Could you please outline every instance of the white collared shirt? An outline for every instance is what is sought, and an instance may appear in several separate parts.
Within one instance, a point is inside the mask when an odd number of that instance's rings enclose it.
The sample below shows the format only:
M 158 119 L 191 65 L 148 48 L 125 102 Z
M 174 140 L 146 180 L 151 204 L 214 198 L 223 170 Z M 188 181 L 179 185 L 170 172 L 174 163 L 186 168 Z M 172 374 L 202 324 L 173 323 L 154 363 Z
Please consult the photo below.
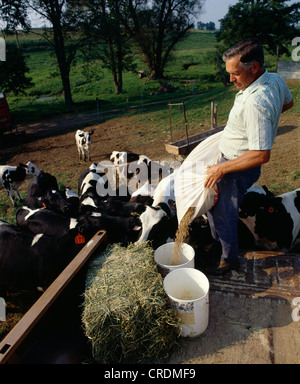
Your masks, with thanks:
M 225 156 L 230 159 L 235 159 L 249 150 L 270 150 L 276 137 L 278 125 L 283 105 L 290 103 L 292 99 L 292 95 L 284 79 L 280 75 L 266 71 L 262 75 L 244 90 L 237 93 L 234 104 L 229 115 L 228 121 L 221 138 L 220 149 Z

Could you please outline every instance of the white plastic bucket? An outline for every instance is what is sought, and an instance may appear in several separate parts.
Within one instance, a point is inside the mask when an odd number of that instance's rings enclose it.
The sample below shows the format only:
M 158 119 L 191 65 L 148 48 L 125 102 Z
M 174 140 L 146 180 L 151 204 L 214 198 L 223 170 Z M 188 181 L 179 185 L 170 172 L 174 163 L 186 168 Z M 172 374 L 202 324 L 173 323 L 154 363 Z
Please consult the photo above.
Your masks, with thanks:
M 176 310 L 181 321 L 182 331 L 181 336 L 186 337 L 193 337 L 201 335 L 207 329 L 209 320 L 209 282 L 206 276 L 200 271 L 196 269 L 186 268 L 181 268 L 170 272 L 163 280 L 164 289 L 170 299 L 172 305 Z
M 180 268 L 195 268 L 195 260 L 194 262 L 195 252 L 193 247 L 188 244 L 184 243 L 181 244 L 181 252 L 180 256 L 176 265 L 172 264 L 172 256 L 175 244 L 175 242 L 170 242 L 163 245 L 156 249 L 154 253 L 154 259 L 158 265 L 158 269 L 163 277 L 167 275 L 171 271 Z

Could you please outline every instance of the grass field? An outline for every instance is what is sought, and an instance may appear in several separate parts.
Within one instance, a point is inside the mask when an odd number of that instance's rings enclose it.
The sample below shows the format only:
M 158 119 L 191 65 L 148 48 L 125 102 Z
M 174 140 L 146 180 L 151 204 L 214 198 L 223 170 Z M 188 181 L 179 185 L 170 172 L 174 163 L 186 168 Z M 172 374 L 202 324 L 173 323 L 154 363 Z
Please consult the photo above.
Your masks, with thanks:
M 87 63 L 86 59 L 79 53 L 72 67 L 70 76 L 73 99 L 76 104 L 74 108 L 65 107 L 64 103 L 62 86 L 55 55 L 49 43 L 38 36 L 33 34 L 25 35 L 20 33 L 19 38 L 21 50 L 27 55 L 27 64 L 30 70 L 29 75 L 32 79 L 34 86 L 27 90 L 25 95 L 17 96 L 6 94 L 15 123 L 37 121 L 55 116 L 60 116 L 65 113 L 84 112 L 95 112 L 97 107 L 96 99 L 100 99 L 100 108 L 105 111 L 115 107 L 124 108 L 138 104 L 162 100 L 179 98 L 192 94 L 196 95 L 206 93 L 209 97 L 210 91 L 214 97 L 214 91 L 221 92 L 225 89 L 220 79 L 216 63 L 215 54 L 216 39 L 214 33 L 199 31 L 191 31 L 185 39 L 178 43 L 172 57 L 165 70 L 167 83 L 172 85 L 175 89 L 173 93 L 165 94 L 159 92 L 160 82 L 147 79 L 139 79 L 136 73 L 124 72 L 124 93 L 120 95 L 115 95 L 113 86 L 112 77 L 108 70 L 103 68 L 100 61 L 92 61 Z M 136 53 L 135 58 L 138 69 L 147 69 L 140 55 Z M 266 62 L 267 66 L 271 71 L 275 69 L 275 58 L 267 56 Z M 10 37 L 6 43 L 15 43 L 14 37 Z

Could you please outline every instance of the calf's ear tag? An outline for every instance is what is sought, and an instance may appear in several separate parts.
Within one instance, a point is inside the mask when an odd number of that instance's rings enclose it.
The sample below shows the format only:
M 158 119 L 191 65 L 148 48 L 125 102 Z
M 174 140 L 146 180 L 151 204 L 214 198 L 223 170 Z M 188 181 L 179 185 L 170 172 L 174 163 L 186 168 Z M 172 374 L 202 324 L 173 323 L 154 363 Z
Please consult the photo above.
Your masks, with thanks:
M 81 244 L 85 243 L 85 237 L 79 233 L 78 233 L 75 238 L 75 244 Z
M 272 206 L 270 206 L 268 210 L 269 213 L 271 214 L 275 212 L 275 208 Z

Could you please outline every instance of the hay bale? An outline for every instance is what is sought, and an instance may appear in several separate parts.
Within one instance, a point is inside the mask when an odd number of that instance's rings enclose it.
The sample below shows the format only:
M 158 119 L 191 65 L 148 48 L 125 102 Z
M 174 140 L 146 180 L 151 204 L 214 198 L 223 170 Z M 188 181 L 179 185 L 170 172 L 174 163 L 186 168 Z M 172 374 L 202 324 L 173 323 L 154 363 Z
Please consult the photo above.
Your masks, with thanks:
M 84 294 L 84 307 L 82 319 L 87 337 L 91 339 L 93 356 L 98 363 L 108 363 L 119 362 L 123 359 L 132 359 L 140 361 L 156 358 L 166 358 L 177 343 L 180 332 L 180 325 L 179 320 L 171 306 L 163 288 L 162 277 L 157 271 L 157 267 L 153 257 L 155 253 L 148 243 L 129 245 L 126 249 L 117 244 L 110 245 L 88 272 L 87 287 Z

